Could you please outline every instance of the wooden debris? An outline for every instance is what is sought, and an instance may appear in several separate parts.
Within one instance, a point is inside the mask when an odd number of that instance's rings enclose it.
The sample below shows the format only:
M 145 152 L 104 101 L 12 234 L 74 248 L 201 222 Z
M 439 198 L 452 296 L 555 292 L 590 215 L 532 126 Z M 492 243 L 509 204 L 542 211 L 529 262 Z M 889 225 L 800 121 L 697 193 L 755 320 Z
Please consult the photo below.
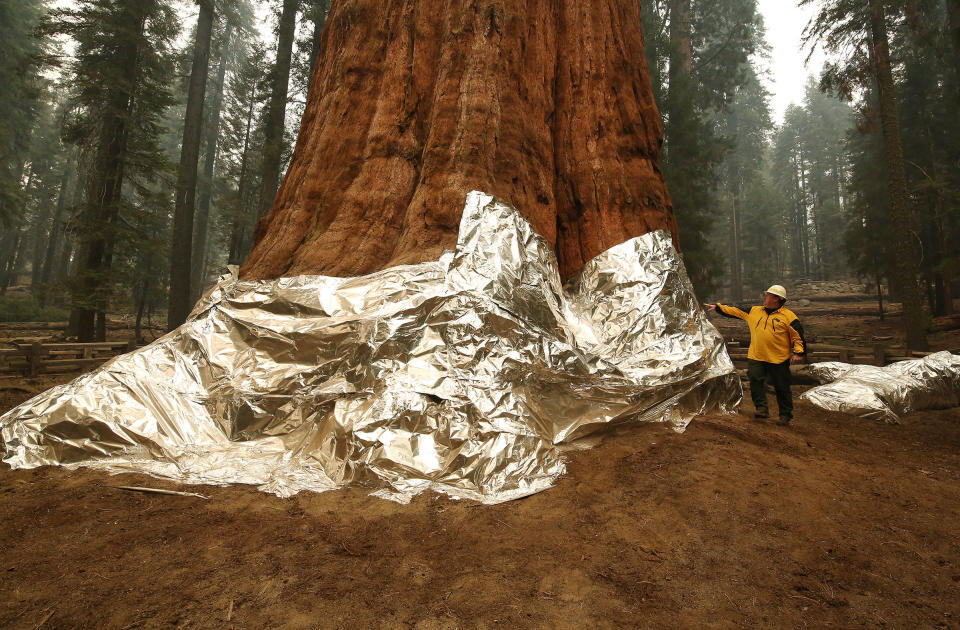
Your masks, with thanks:
M 110 486 L 116 489 L 139 492 L 148 493 L 182 496 L 196 497 L 208 500 L 211 498 L 209 497 L 198 493 L 186 492 L 163 489 L 145 487 L 131 486 Z
M 35 627 L 34 625 L 34 630 L 38 629 L 46 623 L 53 615 L 55 611 L 51 609 L 41 620 Z

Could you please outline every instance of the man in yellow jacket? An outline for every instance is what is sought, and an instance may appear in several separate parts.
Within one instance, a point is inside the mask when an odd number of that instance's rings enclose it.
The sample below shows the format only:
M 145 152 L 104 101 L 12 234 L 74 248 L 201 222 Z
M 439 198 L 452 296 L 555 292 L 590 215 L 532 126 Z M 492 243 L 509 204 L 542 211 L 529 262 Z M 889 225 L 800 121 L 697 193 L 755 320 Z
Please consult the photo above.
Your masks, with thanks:
M 802 362 L 806 349 L 802 326 L 796 315 L 784 306 L 786 299 L 786 291 L 783 286 L 773 285 L 764 294 L 764 306 L 753 306 L 747 311 L 731 306 L 720 304 L 704 304 L 708 310 L 717 312 L 724 316 L 743 319 L 749 324 L 751 339 L 748 355 L 748 372 L 751 396 L 756 410 L 755 418 L 769 418 L 765 381 L 769 381 L 775 389 L 779 414 L 778 425 L 785 426 L 791 421 L 793 413 L 790 364 Z

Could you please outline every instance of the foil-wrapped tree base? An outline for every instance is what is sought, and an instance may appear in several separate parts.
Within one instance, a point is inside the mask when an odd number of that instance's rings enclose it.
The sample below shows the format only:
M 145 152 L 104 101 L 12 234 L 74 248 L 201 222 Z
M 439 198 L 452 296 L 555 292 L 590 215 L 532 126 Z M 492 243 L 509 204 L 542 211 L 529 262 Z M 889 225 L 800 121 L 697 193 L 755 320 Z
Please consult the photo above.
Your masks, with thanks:
M 664 422 L 681 431 L 693 416 L 709 409 L 729 410 L 741 400 L 741 386 L 720 336 L 703 315 L 668 231 L 653 232 L 620 244 L 590 261 L 566 287 L 561 286 L 554 253 L 511 206 L 481 192 L 468 195 L 456 251 L 445 253 L 438 261 L 398 267 L 356 278 L 302 276 L 266 281 L 239 281 L 231 274 L 205 295 L 183 326 L 141 349 L 116 358 L 92 372 L 31 399 L 0 418 L 8 463 L 13 466 L 84 465 L 115 471 L 137 471 L 191 483 L 248 483 L 285 497 L 301 490 L 323 491 L 354 484 L 375 489 L 380 496 L 404 501 L 427 489 L 493 504 L 548 488 L 565 469 L 557 445 L 620 422 Z

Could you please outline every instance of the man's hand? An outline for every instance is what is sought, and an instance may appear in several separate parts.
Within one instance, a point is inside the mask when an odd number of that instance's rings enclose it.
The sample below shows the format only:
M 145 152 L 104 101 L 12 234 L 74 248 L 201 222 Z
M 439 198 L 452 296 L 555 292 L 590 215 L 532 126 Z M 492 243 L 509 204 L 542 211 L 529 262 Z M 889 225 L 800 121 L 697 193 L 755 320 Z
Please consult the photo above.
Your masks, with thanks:
M 804 361 L 804 357 L 800 355 L 794 353 L 791 358 L 791 364 L 798 364 L 803 362 Z
M 707 309 L 709 311 L 716 311 L 716 305 L 714 304 L 704 303 L 704 305 Z

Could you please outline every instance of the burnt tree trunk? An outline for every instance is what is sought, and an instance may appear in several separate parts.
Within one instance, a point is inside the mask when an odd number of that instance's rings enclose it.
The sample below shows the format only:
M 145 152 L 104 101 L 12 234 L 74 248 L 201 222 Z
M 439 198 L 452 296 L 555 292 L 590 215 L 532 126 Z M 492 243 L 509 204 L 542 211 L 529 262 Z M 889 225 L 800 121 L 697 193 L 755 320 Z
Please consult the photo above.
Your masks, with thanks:
M 634 236 L 664 227 L 677 235 L 670 200 L 658 164 L 662 131 L 644 58 L 639 3 L 618 1 L 460 0 L 442 5 L 418 0 L 334 0 L 320 43 L 320 54 L 293 158 L 271 211 L 258 224 L 254 249 L 241 271 L 245 278 L 267 278 L 308 273 L 355 276 L 398 264 L 436 259 L 444 248 L 454 247 L 465 194 L 477 188 L 510 201 L 556 249 L 562 275 L 569 277 L 595 255 Z

